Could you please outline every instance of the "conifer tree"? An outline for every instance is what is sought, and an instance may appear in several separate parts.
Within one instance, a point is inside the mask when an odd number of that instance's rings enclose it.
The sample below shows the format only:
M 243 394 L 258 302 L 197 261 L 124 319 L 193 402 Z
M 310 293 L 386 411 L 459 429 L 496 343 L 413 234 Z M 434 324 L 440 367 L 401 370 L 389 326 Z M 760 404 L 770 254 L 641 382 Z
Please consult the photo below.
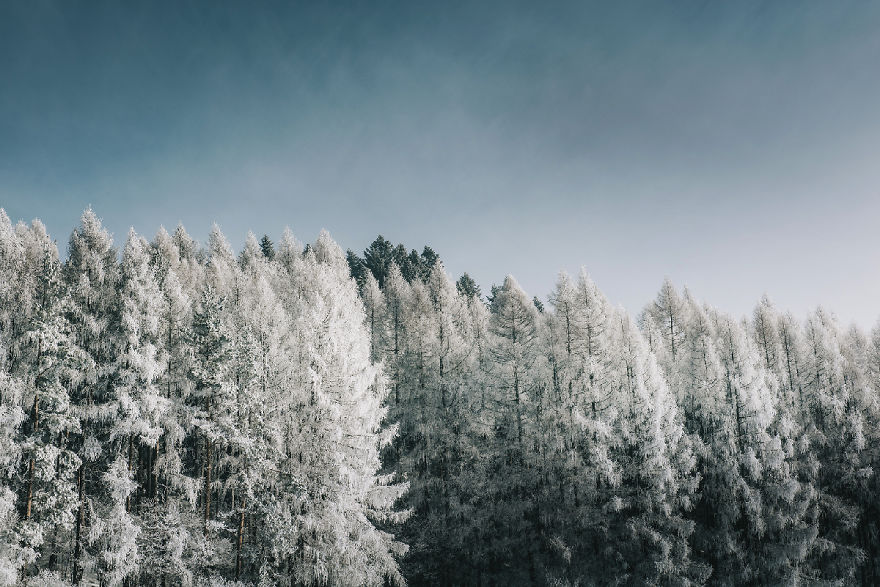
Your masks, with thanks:
M 659 582 L 685 583 L 702 578 L 705 568 L 691 561 L 688 540 L 693 524 L 685 518 L 692 506 L 697 479 L 690 444 L 682 430 L 675 401 L 644 339 L 627 317 L 614 310 L 583 270 L 576 283 L 563 273 L 551 298 L 555 311 L 551 331 L 552 387 L 554 391 L 555 452 L 554 491 L 548 493 L 548 510 L 556 514 L 553 545 L 558 554 L 554 573 L 570 582 L 599 577 L 608 582 Z
M 71 327 L 74 344 L 83 351 L 83 358 L 78 366 L 78 376 L 72 390 L 72 400 L 81 418 L 82 435 L 73 439 L 81 464 L 77 477 L 79 498 L 73 551 L 72 582 L 76 584 L 94 577 L 106 577 L 112 572 L 107 566 L 107 560 L 101 558 L 100 539 L 103 522 L 100 511 L 107 513 L 103 477 L 114 457 L 109 441 L 108 418 L 113 409 L 111 404 L 115 370 L 115 359 L 119 353 L 119 340 L 116 335 L 119 318 L 118 298 L 119 272 L 117 253 L 110 236 L 92 210 L 88 209 L 82 215 L 80 224 L 71 235 L 67 260 L 62 271 L 70 300 L 67 314 Z
M 142 557 L 138 544 L 139 529 L 136 514 L 141 512 L 143 500 L 150 497 L 155 471 L 154 459 L 171 400 L 162 395 L 158 384 L 164 361 L 160 355 L 159 323 L 161 310 L 160 290 L 150 260 L 149 244 L 131 230 L 123 250 L 119 298 L 119 349 L 107 411 L 108 449 L 113 455 L 111 464 L 103 476 L 107 501 L 99 510 L 102 521 L 101 528 L 102 560 L 107 582 L 117 584 L 137 574 Z
M 225 449 L 223 422 L 234 408 L 235 392 L 230 383 L 232 367 L 230 325 L 225 305 L 227 298 L 218 293 L 213 276 L 205 282 L 193 316 L 191 333 L 194 358 L 191 369 L 193 385 L 189 405 L 196 459 L 189 468 L 193 485 L 200 486 L 200 528 L 194 528 L 192 534 L 201 533 L 204 543 L 198 547 L 203 554 L 197 565 L 204 572 L 213 573 L 224 561 L 224 555 L 232 546 L 225 540 L 226 530 L 222 520 L 217 519 L 218 504 L 215 496 L 222 482 L 217 479 L 217 461 Z
M 853 581 L 859 571 L 859 563 L 867 555 L 859 545 L 857 533 L 864 511 L 862 504 L 865 488 L 872 475 L 870 457 L 866 442 L 866 417 L 871 411 L 870 404 L 874 401 L 870 390 L 860 386 L 847 377 L 847 361 L 842 351 L 842 337 L 835 318 L 820 308 L 808 317 L 804 334 L 805 358 L 804 400 L 807 413 L 806 425 L 811 437 L 811 447 L 819 463 L 818 479 L 819 533 L 816 545 L 811 554 L 821 579 L 831 581 Z
M 777 405 L 776 386 L 765 365 L 771 349 L 761 355 L 739 323 L 697 303 L 687 291 L 682 298 L 666 281 L 655 303 L 647 309 L 648 324 L 666 326 L 655 330 L 665 369 L 684 410 L 684 424 L 697 448 L 699 472 L 702 478 L 699 499 L 692 515 L 696 525 L 692 547 L 712 569 L 712 581 L 737 583 L 761 581 L 790 582 L 809 575 L 803 564 L 815 536 L 813 490 L 808 478 L 801 478 L 800 455 L 794 445 L 798 437 L 790 416 Z M 771 318 L 765 308 L 760 316 L 765 323 Z M 766 332 L 763 338 L 769 341 L 772 337 Z
M 183 226 L 179 226 L 173 238 L 161 227 L 154 239 L 152 265 L 158 287 L 157 347 L 162 349 L 156 383 L 158 391 L 167 408 L 160 413 L 159 427 L 163 434 L 146 459 L 148 466 L 152 460 L 152 474 L 147 477 L 142 490 L 147 500 L 140 512 L 142 528 L 138 550 L 143 554 L 141 568 L 142 576 L 157 577 L 164 581 L 178 581 L 184 584 L 191 582 L 195 559 L 195 539 L 201 534 L 192 530 L 199 528 L 200 517 L 195 510 L 199 484 L 193 476 L 187 474 L 187 467 L 193 457 L 189 429 L 189 405 L 192 383 L 190 376 L 194 357 L 190 345 L 193 306 L 201 278 L 201 267 L 193 257 L 184 257 L 177 243 L 190 243 Z
M 456 283 L 456 287 L 460 295 L 461 295 L 467 299 L 475 297 L 480 299 L 481 295 L 480 288 L 469 274 L 464 273 Z
M 536 308 L 513 278 L 509 275 L 493 297 L 489 330 L 492 336 L 493 381 L 488 408 L 494 415 L 494 433 L 484 476 L 497 481 L 487 488 L 485 498 L 490 517 L 486 531 L 492 535 L 485 554 L 488 569 L 492 569 L 492 580 L 506 582 L 536 582 L 541 573 L 539 557 L 540 515 L 538 496 L 539 477 L 532 472 L 538 465 L 542 448 L 538 437 L 541 405 L 543 400 L 543 364 L 541 360 L 540 319 Z
M 472 386 L 477 380 L 469 324 L 470 316 L 466 300 L 460 296 L 439 261 L 424 283 L 415 282 L 406 304 L 404 321 L 407 331 L 407 345 L 402 370 L 413 374 L 400 382 L 405 388 L 401 404 L 395 406 L 391 416 L 399 425 L 398 464 L 411 484 L 404 502 L 415 514 L 402 531 L 403 539 L 414 545 L 406 560 L 407 574 L 411 582 L 421 584 L 459 584 L 472 580 L 473 561 L 466 554 L 471 520 L 462 515 L 472 498 L 464 484 L 465 471 L 475 467 L 473 420 L 469 399 L 477 390 Z
M 866 343 L 864 362 L 867 380 L 866 384 L 874 393 L 874 400 L 870 410 L 866 428 L 868 456 L 872 464 L 872 475 L 867 484 L 865 505 L 859 530 L 860 544 L 867 554 L 861 577 L 862 584 L 870 584 L 880 581 L 880 400 L 878 396 L 880 392 L 880 321 L 871 331 Z
M 736 422 L 737 442 L 742 473 L 750 487 L 742 495 L 744 517 L 750 521 L 743 536 L 744 564 L 756 579 L 776 583 L 795 583 L 810 575 L 806 555 L 813 546 L 816 536 L 816 495 L 812 478 L 807 474 L 813 463 L 805 462 L 801 432 L 788 405 L 780 397 L 775 376 L 766 367 L 769 351 L 761 352 L 742 324 L 717 313 L 714 318 L 718 349 L 724 366 L 727 389 Z
M 366 323 L 370 337 L 370 353 L 371 361 L 377 362 L 381 359 L 386 342 L 386 317 L 385 297 L 373 275 L 368 273 L 361 287 L 361 295 L 365 307 Z
M 308 454 L 307 489 L 311 498 L 304 514 L 314 521 L 309 524 L 314 530 L 310 535 L 301 535 L 304 553 L 315 553 L 295 573 L 296 580 L 303 583 L 324 582 L 355 585 L 380 583 L 384 580 L 402 582 L 394 556 L 403 554 L 405 547 L 376 525 L 401 519 L 392 506 L 405 488 L 377 475 L 380 466 L 379 449 L 393 438 L 394 429 L 380 430 L 385 413 L 383 403 L 387 392 L 384 379 L 369 360 L 369 338 L 363 323 L 363 307 L 358 297 L 356 285 L 350 278 L 344 254 L 324 231 L 306 256 L 309 302 L 306 315 L 301 317 L 307 352 L 305 357 L 309 382 L 308 413 L 313 414 L 309 422 L 300 421 L 313 449 L 299 448 L 304 459 Z
M 275 254 L 275 250 L 274 245 L 268 235 L 264 234 L 260 241 L 260 249 L 264 257 L 271 261 L 274 259 Z
M 380 288 L 384 288 L 386 279 L 394 262 L 394 248 L 391 242 L 386 240 L 380 234 L 364 252 L 363 262 L 366 267 L 373 275 L 379 284 Z
M 71 406 L 67 387 L 76 374 L 76 355 L 63 314 L 65 298 L 61 282 L 57 249 L 38 220 L 29 227 L 20 224 L 13 233 L 5 220 L 5 214 L 0 214 L 0 234 L 5 277 L 17 288 L 6 301 L 15 303 L 15 315 L 5 314 L 2 326 L 10 352 L 3 349 L 4 369 L 0 369 L 3 378 L 0 408 L 5 428 L 2 436 L 4 481 L 0 482 L 4 502 L 2 520 L 3 533 L 11 541 L 0 558 L 9 584 L 15 580 L 14 570 L 38 580 L 65 571 L 66 544 L 72 533 L 76 503 L 76 475 L 79 463 L 68 442 L 69 434 L 79 432 L 79 421 Z M 12 492 L 20 494 L 19 508 Z

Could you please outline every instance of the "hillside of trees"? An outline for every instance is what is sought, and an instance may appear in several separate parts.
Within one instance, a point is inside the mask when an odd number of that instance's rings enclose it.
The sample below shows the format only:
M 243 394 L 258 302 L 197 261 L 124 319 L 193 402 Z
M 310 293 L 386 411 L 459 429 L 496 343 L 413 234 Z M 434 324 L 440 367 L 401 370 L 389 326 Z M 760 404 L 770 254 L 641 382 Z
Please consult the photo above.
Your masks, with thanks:
M 778 309 L 764 297 L 748 317 L 728 316 L 667 281 L 637 317 L 611 305 L 586 273 L 560 276 L 546 306 L 508 277 L 485 296 L 467 273 L 455 281 L 430 246 L 418 252 L 379 237 L 361 254 L 342 251 L 326 232 L 305 246 L 286 230 L 277 243 L 249 234 L 242 251 L 236 253 L 216 225 L 202 247 L 181 227 L 148 240 L 132 231 L 117 246 L 92 210 L 85 211 L 63 255 L 40 221 L 14 224 L 0 209 L 0 585 L 288 585 L 880 585 L 880 324 L 869 333 L 843 327 L 821 307 L 803 318 Z

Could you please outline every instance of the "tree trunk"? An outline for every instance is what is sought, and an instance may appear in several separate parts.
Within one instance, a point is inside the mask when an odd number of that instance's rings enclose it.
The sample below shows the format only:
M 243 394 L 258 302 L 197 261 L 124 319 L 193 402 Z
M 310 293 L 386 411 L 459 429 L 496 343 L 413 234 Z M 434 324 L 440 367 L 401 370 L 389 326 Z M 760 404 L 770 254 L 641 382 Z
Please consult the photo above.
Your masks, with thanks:
M 129 434 L 128 451 L 128 456 L 127 469 L 129 478 L 131 478 L 133 463 L 132 464 L 133 442 L 133 436 Z M 126 511 L 129 512 L 131 511 L 131 495 L 129 494 L 126 498 Z
M 33 487 L 35 472 L 35 458 L 32 456 L 29 462 L 28 489 L 26 504 L 26 519 L 30 520 L 32 511 L 33 491 Z M 35 438 L 39 425 L 39 395 L 37 394 L 34 399 L 33 410 L 33 415 L 34 419 L 33 424 L 33 431 Z
M 242 563 L 241 556 L 244 535 L 245 525 L 245 518 L 246 498 L 242 497 L 242 502 L 239 522 L 237 540 L 236 569 L 235 576 L 235 580 L 238 581 L 240 576 Z
M 78 485 L 79 503 L 75 535 L 74 561 L 72 573 L 72 583 L 77 586 L 81 579 L 82 570 L 80 562 L 82 551 L 81 535 L 84 516 L 83 491 L 83 465 L 81 465 L 78 474 Z
M 35 470 L 35 459 L 31 458 L 29 462 L 28 489 L 26 503 L 26 520 L 30 520 L 32 508 L 33 490 L 33 486 Z
M 205 440 L 206 444 L 205 467 L 205 499 L 204 522 L 204 531 L 206 538 L 208 535 L 208 522 L 210 518 L 211 504 L 211 443 L 206 434 Z

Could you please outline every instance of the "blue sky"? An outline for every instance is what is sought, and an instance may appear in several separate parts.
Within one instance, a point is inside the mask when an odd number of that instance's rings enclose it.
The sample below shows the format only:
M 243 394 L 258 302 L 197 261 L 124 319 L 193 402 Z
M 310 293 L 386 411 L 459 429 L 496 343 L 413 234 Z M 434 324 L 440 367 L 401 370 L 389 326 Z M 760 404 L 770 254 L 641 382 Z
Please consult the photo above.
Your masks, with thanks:
M 362 250 L 378 234 L 419 248 L 427 242 L 440 253 L 451 273 L 470 272 L 485 288 L 511 272 L 530 293 L 545 297 L 561 269 L 574 273 L 584 264 L 611 300 L 636 312 L 653 297 L 665 275 L 721 309 L 746 314 L 765 291 L 782 307 L 803 314 L 821 302 L 847 321 L 872 326 L 880 311 L 880 4 L 841 1 L 771 2 L 368 2 L 53 2 L 39 1 L 0 4 L 0 204 L 13 219 L 42 218 L 63 248 L 82 210 L 90 203 L 120 240 L 130 226 L 147 235 L 181 222 L 201 240 L 215 220 L 237 246 L 248 229 L 277 238 L 286 224 L 304 241 L 326 227 L 343 246 Z

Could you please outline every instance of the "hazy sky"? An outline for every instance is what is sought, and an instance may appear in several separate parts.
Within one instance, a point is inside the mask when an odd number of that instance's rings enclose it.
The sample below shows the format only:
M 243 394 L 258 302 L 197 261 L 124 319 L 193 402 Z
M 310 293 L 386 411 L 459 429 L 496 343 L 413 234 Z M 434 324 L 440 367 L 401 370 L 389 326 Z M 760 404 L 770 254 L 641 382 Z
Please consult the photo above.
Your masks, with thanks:
M 781 306 L 802 315 L 819 303 L 868 328 L 880 314 L 880 3 L 836 1 L 634 2 L 314 2 L 30 2 L 0 3 L 0 204 L 14 220 L 41 217 L 65 251 L 69 233 L 89 203 L 120 241 L 130 225 L 151 238 L 160 224 L 172 228 L 181 221 L 195 238 L 204 239 L 215 220 L 237 247 L 248 229 L 277 238 L 286 224 L 304 241 L 327 227 L 342 246 L 362 250 L 378 233 L 412 248 L 431 244 L 454 275 L 469 271 L 485 289 L 511 272 L 530 293 L 546 297 L 562 268 L 574 273 L 584 264 L 611 300 L 636 312 L 654 296 L 664 276 L 724 310 L 746 314 L 765 291 Z

